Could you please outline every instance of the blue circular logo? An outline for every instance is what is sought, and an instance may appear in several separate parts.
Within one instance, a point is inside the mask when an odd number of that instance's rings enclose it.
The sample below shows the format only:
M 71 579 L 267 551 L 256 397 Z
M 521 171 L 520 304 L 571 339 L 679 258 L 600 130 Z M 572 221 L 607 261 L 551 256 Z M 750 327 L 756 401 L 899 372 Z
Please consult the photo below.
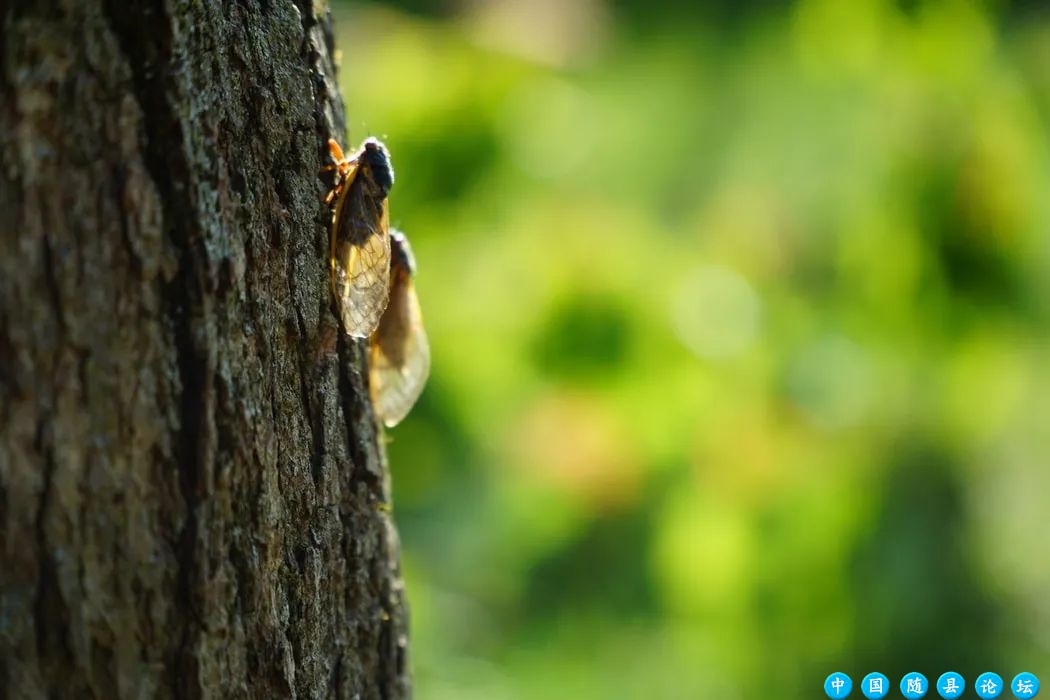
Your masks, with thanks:
M 984 700 L 990 700 L 999 697 L 1003 690 L 1004 686 L 1003 680 L 998 674 L 991 672 L 987 672 L 980 675 L 976 680 L 974 686 L 975 690 L 980 698 Z
M 901 693 L 910 700 L 916 700 L 925 696 L 928 689 L 928 683 L 926 678 L 920 673 L 914 672 L 906 675 L 902 678 L 900 685 Z
M 966 683 L 960 674 L 953 672 L 946 672 L 937 680 L 937 689 L 938 693 L 942 698 L 949 699 L 956 698 L 962 695 Z
M 1015 697 L 1020 698 L 1031 698 L 1037 696 L 1039 689 L 1039 681 L 1033 674 L 1026 672 L 1022 672 L 1015 677 L 1011 684 L 1011 689 Z
M 846 674 L 839 672 L 834 672 L 825 680 L 824 689 L 829 698 L 845 698 L 852 692 L 852 681 Z
M 875 672 L 867 675 L 862 681 L 861 688 L 863 695 L 870 700 L 877 700 L 886 697 L 890 689 L 890 685 L 886 676 L 880 673 Z

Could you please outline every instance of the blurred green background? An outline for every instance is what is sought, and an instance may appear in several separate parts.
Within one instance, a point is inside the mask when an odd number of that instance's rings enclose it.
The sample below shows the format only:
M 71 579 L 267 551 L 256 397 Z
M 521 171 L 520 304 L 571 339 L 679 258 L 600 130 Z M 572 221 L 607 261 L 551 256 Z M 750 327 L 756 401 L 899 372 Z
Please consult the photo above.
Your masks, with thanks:
M 887 674 L 961 672 L 969 684 L 982 671 L 1050 673 L 1050 469 L 1050 147 L 1050 14 L 1045 3 L 859 0 L 668 2 L 571 0 L 333 4 L 352 144 L 372 133 L 387 140 L 397 174 L 391 219 L 411 236 L 420 266 L 418 287 L 433 350 L 433 375 L 418 407 L 390 436 L 395 502 L 412 614 L 412 662 L 419 698 L 817 698 L 830 672 Z

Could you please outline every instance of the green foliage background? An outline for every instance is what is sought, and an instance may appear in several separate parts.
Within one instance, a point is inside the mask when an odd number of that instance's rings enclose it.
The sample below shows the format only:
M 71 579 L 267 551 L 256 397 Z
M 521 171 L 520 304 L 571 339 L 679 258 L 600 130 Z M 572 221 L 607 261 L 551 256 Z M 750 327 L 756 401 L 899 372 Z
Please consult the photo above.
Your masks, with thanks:
M 860 0 L 736 3 L 493 0 L 479 3 L 334 6 L 352 144 L 371 133 L 386 138 L 398 176 L 391 200 L 393 222 L 410 234 L 420 265 L 418 286 L 433 349 L 432 380 L 412 416 L 390 434 L 395 498 L 412 609 L 412 659 L 420 698 L 814 698 L 833 669 L 852 675 L 956 672 L 1049 673 L 1050 399 L 1050 16 L 1035 3 Z

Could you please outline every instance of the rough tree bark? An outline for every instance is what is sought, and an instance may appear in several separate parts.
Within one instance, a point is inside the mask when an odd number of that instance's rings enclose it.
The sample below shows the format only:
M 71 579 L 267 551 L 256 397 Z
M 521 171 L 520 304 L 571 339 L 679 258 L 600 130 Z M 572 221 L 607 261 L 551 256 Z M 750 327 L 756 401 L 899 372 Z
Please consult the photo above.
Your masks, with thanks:
M 339 332 L 327 285 L 325 183 L 319 176 L 328 136 L 343 133 L 342 111 L 333 78 L 331 26 L 322 0 L 0 0 L 0 659 L 0 694 L 10 698 L 281 697 L 398 698 L 408 696 L 404 613 L 394 532 L 388 518 L 385 464 L 366 389 L 364 348 Z

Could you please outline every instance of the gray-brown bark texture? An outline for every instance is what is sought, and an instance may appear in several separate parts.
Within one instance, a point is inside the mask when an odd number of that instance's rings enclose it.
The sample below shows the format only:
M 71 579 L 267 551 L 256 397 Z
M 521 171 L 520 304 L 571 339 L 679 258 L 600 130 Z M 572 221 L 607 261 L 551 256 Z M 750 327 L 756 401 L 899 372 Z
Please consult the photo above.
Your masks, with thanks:
M 0 695 L 12 698 L 292 697 L 393 698 L 406 697 L 405 626 L 395 536 L 387 515 L 385 466 L 366 388 L 364 347 L 339 332 L 327 284 L 327 211 L 323 205 L 325 140 L 342 132 L 342 113 L 334 83 L 327 7 L 310 0 L 0 0 L 0 611 Z

